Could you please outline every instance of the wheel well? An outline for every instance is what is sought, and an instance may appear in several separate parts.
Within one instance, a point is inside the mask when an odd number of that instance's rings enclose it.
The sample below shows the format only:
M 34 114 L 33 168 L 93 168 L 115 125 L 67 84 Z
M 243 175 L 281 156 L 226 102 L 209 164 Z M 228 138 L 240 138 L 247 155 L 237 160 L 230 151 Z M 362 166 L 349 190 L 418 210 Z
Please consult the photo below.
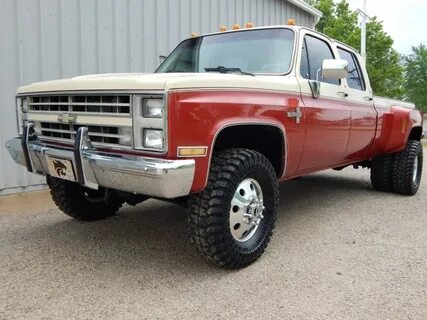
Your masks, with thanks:
M 284 167 L 284 136 L 281 130 L 277 127 L 269 125 L 236 125 L 238 126 L 225 127 L 218 135 L 215 141 L 214 149 L 219 150 L 231 148 L 245 148 L 254 150 L 264 155 L 272 164 L 278 178 L 282 175 Z
M 409 135 L 409 140 L 413 140 L 420 141 L 423 135 L 423 128 L 421 127 L 413 127 Z

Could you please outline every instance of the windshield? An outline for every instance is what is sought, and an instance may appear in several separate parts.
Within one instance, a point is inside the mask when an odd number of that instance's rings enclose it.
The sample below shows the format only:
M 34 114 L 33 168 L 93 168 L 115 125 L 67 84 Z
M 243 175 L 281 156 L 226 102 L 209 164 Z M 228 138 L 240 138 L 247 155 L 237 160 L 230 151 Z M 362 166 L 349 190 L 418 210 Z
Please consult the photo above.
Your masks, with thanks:
M 207 72 L 206 68 L 216 68 L 220 67 L 231 68 L 237 68 L 244 72 L 257 73 L 274 73 L 283 74 L 288 72 L 290 68 L 294 42 L 294 32 L 289 29 L 277 29 L 270 29 L 252 30 L 212 35 L 190 39 L 183 41 L 169 56 L 161 65 L 156 72 L 160 73 L 173 72 Z

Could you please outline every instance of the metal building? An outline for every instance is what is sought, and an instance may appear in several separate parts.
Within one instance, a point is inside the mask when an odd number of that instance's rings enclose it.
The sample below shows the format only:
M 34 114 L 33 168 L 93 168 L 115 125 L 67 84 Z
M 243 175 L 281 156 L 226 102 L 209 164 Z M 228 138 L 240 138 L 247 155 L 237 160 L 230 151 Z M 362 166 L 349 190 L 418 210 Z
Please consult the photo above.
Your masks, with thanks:
M 24 168 L 14 164 L 4 146 L 6 140 L 16 134 L 15 93 L 17 87 L 34 82 L 94 73 L 127 72 L 153 72 L 159 63 L 159 56 L 166 55 L 182 40 L 190 36 L 191 32 L 206 33 L 218 31 L 221 25 L 229 27 L 236 23 L 242 25 L 250 21 L 256 26 L 284 24 L 291 17 L 299 24 L 313 28 L 322 14 L 301 0 L 0 0 L 0 195 L 33 189 L 44 185 L 44 179 L 39 176 L 27 173 Z

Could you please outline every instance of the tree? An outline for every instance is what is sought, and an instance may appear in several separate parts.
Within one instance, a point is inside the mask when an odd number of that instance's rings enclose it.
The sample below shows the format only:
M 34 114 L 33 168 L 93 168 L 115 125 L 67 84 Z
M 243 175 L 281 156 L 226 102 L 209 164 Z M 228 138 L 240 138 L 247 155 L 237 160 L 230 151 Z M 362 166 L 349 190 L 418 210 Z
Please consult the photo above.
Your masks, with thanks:
M 409 101 L 414 102 L 420 110 L 427 113 L 427 90 L 426 92 L 427 84 L 427 47 L 423 44 L 421 44 L 417 47 L 412 47 L 412 53 L 404 58 L 405 70 L 405 79 L 404 83 L 405 91 L 405 98 Z
M 370 78 L 371 84 L 374 94 L 384 96 L 395 98 L 401 98 L 403 94 L 403 67 L 399 62 L 400 58 L 399 54 L 392 48 L 393 40 L 384 30 L 382 24 L 377 18 L 374 18 L 367 23 L 367 68 Z M 316 26 L 316 30 L 324 33 L 332 38 L 347 44 L 353 47 L 357 50 L 360 50 L 360 42 L 361 30 L 358 24 L 358 12 L 350 10 L 348 2 L 345 0 L 336 3 L 332 0 L 308 0 L 308 2 L 322 12 L 323 16 Z

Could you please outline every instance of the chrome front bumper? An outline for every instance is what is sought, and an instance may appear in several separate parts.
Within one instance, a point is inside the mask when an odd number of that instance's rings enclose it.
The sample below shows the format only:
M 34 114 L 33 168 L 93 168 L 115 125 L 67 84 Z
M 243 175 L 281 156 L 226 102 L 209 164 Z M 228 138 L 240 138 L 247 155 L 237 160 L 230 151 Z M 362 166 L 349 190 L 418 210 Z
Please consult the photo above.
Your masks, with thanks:
M 87 128 L 83 127 L 78 130 L 73 150 L 48 147 L 37 140 L 32 141 L 29 137 L 29 127 L 25 127 L 23 137 L 11 139 L 6 142 L 6 147 L 16 163 L 27 167 L 28 171 L 44 175 L 55 175 L 49 170 L 48 162 L 51 157 L 72 161 L 76 180 L 79 184 L 92 189 L 96 189 L 100 186 L 117 190 L 162 198 L 174 198 L 189 195 L 193 181 L 195 168 L 195 161 L 191 159 L 179 160 L 171 160 L 128 155 L 116 155 L 98 151 L 92 147 L 87 134 Z

